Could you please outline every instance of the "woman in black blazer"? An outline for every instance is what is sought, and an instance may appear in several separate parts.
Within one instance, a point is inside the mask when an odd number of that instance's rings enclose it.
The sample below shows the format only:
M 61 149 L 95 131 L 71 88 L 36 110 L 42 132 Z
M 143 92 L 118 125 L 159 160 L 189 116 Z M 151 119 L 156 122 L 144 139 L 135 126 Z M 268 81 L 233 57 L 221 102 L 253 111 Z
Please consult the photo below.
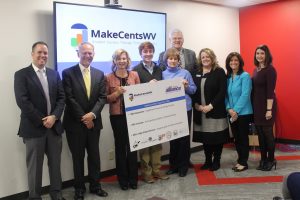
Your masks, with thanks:
M 205 158 L 205 163 L 201 167 L 202 171 L 208 169 L 212 171 L 217 171 L 220 167 L 220 162 L 223 146 L 229 139 L 228 125 L 226 117 L 225 98 L 227 85 L 225 71 L 218 65 L 215 54 L 211 49 L 205 48 L 200 51 L 198 59 L 199 63 L 199 67 L 193 74 L 194 81 L 197 87 L 197 91 L 193 97 L 193 106 L 194 116 L 193 120 L 194 124 L 193 135 L 193 141 L 203 143 Z

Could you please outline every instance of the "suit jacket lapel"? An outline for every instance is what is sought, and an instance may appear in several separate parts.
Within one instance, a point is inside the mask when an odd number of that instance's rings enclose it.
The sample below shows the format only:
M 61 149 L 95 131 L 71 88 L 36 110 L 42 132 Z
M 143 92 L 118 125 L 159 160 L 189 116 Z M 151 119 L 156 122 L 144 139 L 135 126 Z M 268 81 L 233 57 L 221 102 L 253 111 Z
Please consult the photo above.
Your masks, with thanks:
M 187 50 L 183 48 L 182 50 L 183 52 L 184 57 L 185 67 L 189 64 L 189 56 L 187 51 L 185 51 Z
M 96 81 L 96 75 L 93 68 L 91 67 L 90 68 L 91 83 L 91 87 L 90 96 L 90 99 L 93 93 L 93 89 L 95 85 Z
M 47 68 L 46 69 L 46 73 L 48 84 L 49 91 L 49 95 L 51 106 L 51 108 L 53 104 L 54 106 L 55 101 L 52 100 L 52 96 L 53 97 L 56 95 L 52 95 L 53 91 L 53 87 L 52 86 L 55 82 L 57 80 L 54 80 L 54 75 L 53 77 Z

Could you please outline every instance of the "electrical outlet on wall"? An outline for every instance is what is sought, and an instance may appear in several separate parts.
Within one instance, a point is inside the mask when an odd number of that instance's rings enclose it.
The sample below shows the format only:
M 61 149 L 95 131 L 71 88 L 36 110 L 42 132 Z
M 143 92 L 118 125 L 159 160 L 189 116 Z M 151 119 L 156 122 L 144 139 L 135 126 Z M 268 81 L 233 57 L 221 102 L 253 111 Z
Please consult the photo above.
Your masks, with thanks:
M 115 158 L 115 154 L 114 149 L 112 149 L 108 151 L 108 154 L 109 160 L 114 160 Z

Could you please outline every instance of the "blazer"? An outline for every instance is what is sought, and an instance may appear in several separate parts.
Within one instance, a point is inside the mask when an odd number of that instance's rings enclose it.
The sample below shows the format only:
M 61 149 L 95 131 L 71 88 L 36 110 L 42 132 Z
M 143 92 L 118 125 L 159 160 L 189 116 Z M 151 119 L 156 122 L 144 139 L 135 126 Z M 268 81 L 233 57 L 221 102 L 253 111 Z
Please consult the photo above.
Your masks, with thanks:
M 157 66 L 157 64 L 153 62 L 154 63 L 153 72 L 152 74 L 145 68 L 143 63 L 142 61 L 132 69 L 134 70 L 132 71 L 136 71 L 138 73 L 140 80 L 141 83 L 146 83 L 154 79 L 159 80 L 157 81 L 162 80 L 162 70 L 161 68 Z
M 244 72 L 239 75 L 237 75 L 233 78 L 231 77 L 227 78 L 227 85 L 226 106 L 226 110 L 232 109 L 240 115 L 245 115 L 252 114 L 253 112 L 251 101 L 251 97 L 252 83 L 250 75 L 246 72 Z
M 44 135 L 47 129 L 43 124 L 42 118 L 48 116 L 47 111 L 47 103 L 43 88 L 39 79 L 32 65 L 29 66 L 20 70 L 15 73 L 14 78 L 14 86 L 15 98 L 18 106 L 21 110 L 21 117 L 18 135 L 25 138 L 31 138 L 40 137 Z M 54 70 L 46 68 L 46 73 L 48 82 L 49 90 L 49 94 L 51 106 L 51 111 L 50 115 L 55 115 L 57 119 L 55 123 L 52 128 L 55 132 L 55 133 L 59 135 L 63 133 L 63 128 L 61 123 L 60 118 L 63 112 L 65 104 L 65 95 L 63 89 L 61 80 L 59 74 Z
M 121 86 L 120 79 L 114 74 L 116 73 L 111 73 L 106 76 L 107 82 L 106 88 L 107 94 L 107 101 L 109 104 L 110 110 L 110 114 L 113 115 L 117 115 L 126 114 L 124 113 L 123 112 L 122 104 L 122 100 L 121 96 L 119 96 L 115 95 L 116 88 Z M 127 80 L 127 84 L 130 85 L 139 84 L 140 82 L 139 76 L 138 76 L 137 72 L 133 71 L 130 71 Z
M 79 64 L 64 70 L 62 74 L 63 80 L 63 86 L 65 91 L 66 97 L 66 109 L 65 109 L 63 122 L 64 126 L 67 131 L 76 131 L 80 130 L 85 126 L 81 121 L 82 116 L 90 112 L 94 113 L 96 117 L 93 122 L 94 122 L 94 126 L 93 130 L 98 131 L 103 128 L 101 114 L 101 112 L 106 102 L 105 80 L 104 73 L 96 68 L 90 67 L 91 85 L 90 98 L 88 98 L 81 70 L 80 69 Z
M 192 73 L 193 71 L 197 69 L 197 61 L 195 52 L 193 50 L 182 48 L 184 56 L 185 62 L 185 69 Z M 165 70 L 167 68 L 167 64 L 163 61 L 163 57 L 165 52 L 161 52 L 159 56 L 159 62 L 158 60 L 159 66 L 162 70 Z
M 226 115 L 225 103 L 225 99 L 227 87 L 227 82 L 225 72 L 222 67 L 218 67 L 214 70 L 213 70 L 207 74 L 207 76 L 204 87 L 204 94 L 206 105 L 211 104 L 212 104 L 213 108 L 210 112 L 206 113 L 206 117 L 208 118 L 212 118 L 217 119 L 224 118 L 228 115 Z M 197 87 L 197 91 L 196 92 L 193 96 L 193 106 L 195 103 L 202 104 L 201 99 L 201 89 L 200 85 L 201 83 L 202 75 L 199 71 L 195 71 L 193 74 L 194 83 L 195 83 Z M 195 109 L 194 110 L 194 120 L 197 124 L 201 124 L 201 112 L 200 112 Z

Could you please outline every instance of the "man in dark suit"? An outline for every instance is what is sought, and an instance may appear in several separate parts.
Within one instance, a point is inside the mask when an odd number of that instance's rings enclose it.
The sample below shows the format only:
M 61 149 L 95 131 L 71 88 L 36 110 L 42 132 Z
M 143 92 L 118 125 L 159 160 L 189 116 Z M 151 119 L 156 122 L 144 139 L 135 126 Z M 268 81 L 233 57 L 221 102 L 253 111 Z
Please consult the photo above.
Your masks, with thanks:
M 172 47 L 177 49 L 180 53 L 180 66 L 190 72 L 192 72 L 197 68 L 197 64 L 196 55 L 194 51 L 189 49 L 183 48 L 184 39 L 183 34 L 179 29 L 174 29 L 170 32 L 169 37 L 169 39 Z M 163 60 L 163 56 L 165 52 L 161 52 L 159 56 L 159 66 L 164 70 L 165 70 L 167 66 L 165 62 Z
M 103 72 L 90 66 L 94 56 L 94 46 L 90 43 L 86 42 L 79 45 L 78 56 L 80 60 L 78 64 L 63 71 L 63 85 L 66 96 L 66 106 L 63 123 L 66 130 L 66 134 L 69 147 L 72 154 L 73 166 L 74 174 L 75 200 L 83 200 L 85 191 L 86 191 L 84 180 L 84 164 L 85 150 L 87 151 L 88 157 L 88 180 L 90 184 L 89 187 L 90 192 L 103 197 L 108 195 L 101 187 L 99 182 L 100 176 L 100 162 L 99 145 L 100 131 L 102 128 L 101 112 L 106 102 L 106 97 L 105 78 Z
M 21 110 L 21 120 L 18 135 L 22 137 L 26 147 L 26 160 L 28 176 L 29 194 L 29 199 L 41 199 L 42 174 L 44 155 L 47 154 L 50 179 L 50 195 L 52 200 L 59 200 L 63 199 L 61 192 L 61 173 L 60 169 L 62 145 L 62 138 L 63 128 L 60 120 L 65 104 L 65 97 L 60 77 L 56 71 L 45 67 L 48 57 L 48 47 L 46 43 L 41 41 L 33 44 L 32 49 L 32 64 L 27 67 L 15 72 L 14 85 L 15 96 L 17 104 Z

